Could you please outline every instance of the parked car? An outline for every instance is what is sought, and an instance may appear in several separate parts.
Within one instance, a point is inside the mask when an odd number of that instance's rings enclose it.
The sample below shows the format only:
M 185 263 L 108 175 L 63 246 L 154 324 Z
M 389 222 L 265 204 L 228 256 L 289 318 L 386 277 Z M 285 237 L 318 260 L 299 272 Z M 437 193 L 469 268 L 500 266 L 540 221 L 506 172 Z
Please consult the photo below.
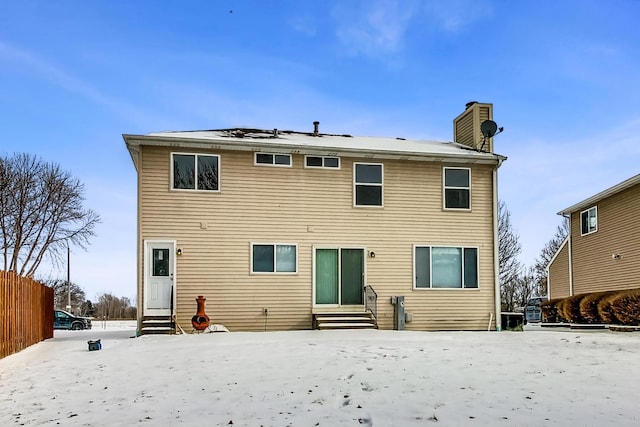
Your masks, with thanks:
M 547 298 L 541 297 L 531 297 L 524 308 L 525 325 L 527 323 L 540 323 L 542 320 L 542 316 L 541 303 L 547 300 Z
M 66 311 L 62 310 L 54 310 L 54 329 L 67 329 L 76 330 L 91 329 L 92 325 L 91 323 L 91 319 L 86 317 L 76 316 Z

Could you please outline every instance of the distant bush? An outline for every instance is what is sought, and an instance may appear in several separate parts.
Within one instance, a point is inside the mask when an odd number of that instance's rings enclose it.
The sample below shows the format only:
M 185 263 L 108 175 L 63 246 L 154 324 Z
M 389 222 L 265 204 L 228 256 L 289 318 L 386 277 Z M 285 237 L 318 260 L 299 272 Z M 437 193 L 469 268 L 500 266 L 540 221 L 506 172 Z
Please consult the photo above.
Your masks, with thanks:
M 640 289 L 635 289 L 624 292 L 617 293 L 610 302 L 610 306 L 616 317 L 623 325 L 640 325 Z
M 603 292 L 597 292 L 588 294 L 584 296 L 581 300 L 579 306 L 581 316 L 585 323 L 603 323 L 603 320 L 600 316 L 598 312 L 598 304 L 602 298 L 603 298 L 615 292 L 611 291 L 605 291 Z

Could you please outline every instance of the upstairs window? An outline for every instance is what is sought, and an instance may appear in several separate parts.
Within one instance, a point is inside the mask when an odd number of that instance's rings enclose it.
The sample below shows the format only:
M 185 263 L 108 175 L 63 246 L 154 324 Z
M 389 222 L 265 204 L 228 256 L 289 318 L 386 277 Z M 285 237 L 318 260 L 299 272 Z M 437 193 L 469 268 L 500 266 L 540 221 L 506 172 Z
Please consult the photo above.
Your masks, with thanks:
M 383 164 L 354 163 L 354 192 L 355 206 L 383 206 Z
M 178 190 L 217 191 L 219 191 L 219 155 L 213 155 L 173 153 L 172 153 L 172 188 Z
M 312 168 L 328 168 L 339 169 L 340 165 L 339 158 L 337 157 L 313 156 L 305 156 L 305 167 Z
M 439 288 L 456 289 L 478 288 L 478 248 L 460 247 L 416 246 L 414 252 L 414 268 L 415 276 L 414 288 L 419 289 Z
M 458 168 L 446 167 L 443 169 L 444 193 L 444 209 L 457 209 L 470 210 L 470 193 L 471 183 L 470 168 Z
M 595 206 L 581 212 L 581 235 L 586 235 L 597 231 L 597 207 Z
M 290 154 L 282 154 L 260 153 L 255 153 L 255 165 L 266 165 L 284 167 L 291 167 L 292 163 L 292 159 Z

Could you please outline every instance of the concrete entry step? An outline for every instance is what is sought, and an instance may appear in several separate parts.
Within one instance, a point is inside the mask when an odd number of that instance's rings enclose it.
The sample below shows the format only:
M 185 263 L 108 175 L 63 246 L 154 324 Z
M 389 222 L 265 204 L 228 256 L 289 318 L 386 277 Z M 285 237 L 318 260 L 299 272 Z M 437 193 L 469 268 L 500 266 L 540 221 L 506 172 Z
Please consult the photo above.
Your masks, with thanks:
M 329 312 L 315 313 L 312 315 L 313 329 L 368 329 L 377 328 L 376 320 L 370 311 L 354 312 L 343 312 L 335 311 L 333 312 Z

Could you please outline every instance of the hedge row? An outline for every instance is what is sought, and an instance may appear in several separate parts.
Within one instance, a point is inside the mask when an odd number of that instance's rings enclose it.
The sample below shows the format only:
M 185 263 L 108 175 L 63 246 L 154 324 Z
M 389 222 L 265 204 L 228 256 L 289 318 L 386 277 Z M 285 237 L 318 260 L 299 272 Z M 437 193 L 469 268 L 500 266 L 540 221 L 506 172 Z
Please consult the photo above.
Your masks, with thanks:
M 640 289 L 633 289 L 629 290 L 600 292 L 575 295 L 570 297 L 550 300 L 541 304 L 544 321 L 555 323 L 562 322 L 596 324 L 640 325 Z

